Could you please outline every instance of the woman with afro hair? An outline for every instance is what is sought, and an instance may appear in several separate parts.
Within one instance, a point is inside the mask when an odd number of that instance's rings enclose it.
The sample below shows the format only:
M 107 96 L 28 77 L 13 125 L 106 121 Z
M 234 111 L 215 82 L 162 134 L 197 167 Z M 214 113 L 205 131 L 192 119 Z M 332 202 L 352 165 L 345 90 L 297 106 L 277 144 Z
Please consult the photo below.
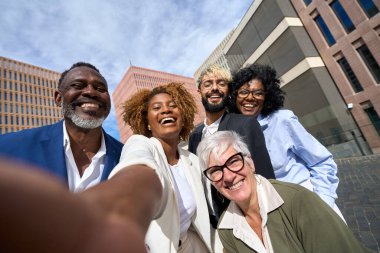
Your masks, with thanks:
M 280 89 L 280 81 L 275 70 L 269 66 L 257 64 L 253 64 L 249 66 L 241 69 L 233 75 L 233 80 L 231 84 L 231 110 L 237 113 L 256 117 L 263 131 L 267 148 L 269 153 L 275 174 L 277 180 L 299 184 L 309 189 L 317 194 L 344 219 L 339 209 L 334 202 L 337 197 L 336 191 L 339 180 L 337 176 L 337 166 L 333 159 L 332 154 L 302 126 L 293 112 L 282 108 L 284 103 L 284 99 L 285 92 Z
M 194 99 L 181 83 L 171 83 L 156 87 L 151 90 L 143 89 L 136 92 L 124 105 L 123 119 L 131 128 L 134 134 L 128 139 L 123 148 L 119 164 L 115 168 L 111 176 L 129 165 L 139 164 L 146 165 L 154 170 L 161 181 L 163 194 L 160 210 L 151 223 L 146 236 L 145 241 L 148 252 L 166 253 L 173 252 L 195 253 L 212 252 L 211 233 L 208 209 L 202 183 L 202 177 L 198 157 L 178 146 L 181 140 L 187 140 L 192 129 L 196 107 Z M 140 187 L 149 187 L 147 184 Z

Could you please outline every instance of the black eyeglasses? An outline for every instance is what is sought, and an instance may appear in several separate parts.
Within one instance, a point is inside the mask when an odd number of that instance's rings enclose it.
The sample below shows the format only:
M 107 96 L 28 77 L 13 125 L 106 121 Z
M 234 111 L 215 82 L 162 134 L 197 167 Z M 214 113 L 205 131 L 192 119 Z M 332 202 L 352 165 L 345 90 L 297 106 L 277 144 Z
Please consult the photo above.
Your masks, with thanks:
M 251 91 L 247 89 L 242 89 L 237 92 L 238 97 L 243 98 L 244 98 L 248 97 L 251 93 L 253 97 L 257 99 L 262 99 L 265 95 L 265 91 L 262 89 L 253 90 Z
M 224 168 L 226 168 L 232 172 L 237 172 L 241 170 L 244 166 L 244 159 L 243 154 L 240 152 L 233 155 L 229 158 L 227 160 L 224 165 L 218 166 L 213 166 L 208 168 L 204 171 L 203 172 L 206 177 L 212 182 L 216 182 L 220 181 L 223 177 L 224 173 Z

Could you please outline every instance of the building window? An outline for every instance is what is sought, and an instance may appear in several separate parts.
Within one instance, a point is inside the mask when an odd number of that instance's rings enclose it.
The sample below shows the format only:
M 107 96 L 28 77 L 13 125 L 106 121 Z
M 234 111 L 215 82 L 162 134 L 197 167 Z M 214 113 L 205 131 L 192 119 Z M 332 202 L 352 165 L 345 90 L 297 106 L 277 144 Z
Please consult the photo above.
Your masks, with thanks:
M 338 59 L 338 63 L 342 69 L 350 83 L 355 93 L 362 91 L 363 91 L 363 89 L 360 83 L 348 62 L 345 57 L 344 57 L 339 60 Z
M 369 18 L 370 18 L 377 14 L 379 11 L 375 4 L 374 4 L 372 0 L 358 0 L 359 3 L 366 14 Z
M 339 0 L 334 0 L 330 5 L 333 10 L 342 24 L 346 32 L 348 33 L 354 30 L 355 28 L 355 27 L 350 18 L 346 12 L 343 7 L 340 3 Z
M 304 2 L 307 6 L 308 5 L 313 1 L 311 0 L 304 0 Z
M 315 18 L 315 22 L 316 22 L 318 26 L 325 38 L 329 46 L 330 46 L 336 43 L 335 39 L 334 38 L 326 24 L 320 15 L 319 15 Z
M 379 136 L 380 136 L 380 118 L 376 111 L 375 110 L 373 106 L 370 107 L 365 109 L 364 109 L 376 130 Z
M 376 81 L 378 83 L 380 83 L 380 69 L 379 65 L 376 61 L 372 54 L 366 45 L 365 44 L 361 46 L 357 49 L 363 60 L 366 64 Z

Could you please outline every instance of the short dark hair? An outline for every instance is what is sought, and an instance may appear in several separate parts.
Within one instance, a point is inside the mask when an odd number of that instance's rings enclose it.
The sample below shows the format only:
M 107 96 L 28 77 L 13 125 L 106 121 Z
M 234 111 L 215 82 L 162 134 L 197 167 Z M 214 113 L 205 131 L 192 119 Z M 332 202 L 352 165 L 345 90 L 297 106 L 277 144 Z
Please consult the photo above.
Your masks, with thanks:
M 83 66 L 88 67 L 94 70 L 99 73 L 100 76 L 106 81 L 105 79 L 98 69 L 93 65 L 89 63 L 85 62 L 76 62 L 78 63 L 74 63 L 70 68 L 66 70 L 62 73 L 60 78 L 58 82 L 58 90 L 61 91 L 61 86 L 64 79 L 68 72 L 77 67 L 81 67 Z
M 265 92 L 265 96 L 263 108 L 261 114 L 265 116 L 283 107 L 284 102 L 285 98 L 285 92 L 281 90 L 280 85 L 281 81 L 278 77 L 275 69 L 267 65 L 256 64 L 252 64 L 247 67 L 241 69 L 234 74 L 232 82 L 230 86 L 231 88 L 231 101 L 229 109 L 235 112 L 240 113 L 236 107 L 237 92 L 240 87 L 244 84 L 248 82 L 253 79 L 257 79 L 261 81 L 264 87 Z

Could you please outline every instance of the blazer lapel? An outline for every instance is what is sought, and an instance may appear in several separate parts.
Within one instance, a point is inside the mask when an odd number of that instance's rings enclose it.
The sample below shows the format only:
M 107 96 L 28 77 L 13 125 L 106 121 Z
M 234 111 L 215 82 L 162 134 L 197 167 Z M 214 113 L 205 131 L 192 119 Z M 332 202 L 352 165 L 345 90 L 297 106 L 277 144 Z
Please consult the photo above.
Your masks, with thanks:
M 116 148 L 111 141 L 109 136 L 105 132 L 103 129 L 103 133 L 105 140 L 106 150 L 106 154 L 104 168 L 102 175 L 101 180 L 106 180 L 108 177 L 113 168 L 118 164 L 120 155 L 117 154 Z
M 227 127 L 229 119 L 228 114 L 226 111 L 223 115 L 218 128 L 218 131 L 221 131 L 228 130 Z
M 67 176 L 67 172 L 64 152 L 63 133 L 63 121 L 53 124 L 49 130 L 46 134 L 44 139 L 41 140 L 41 145 L 44 152 L 47 165 L 50 171 L 67 183 L 68 179 Z

